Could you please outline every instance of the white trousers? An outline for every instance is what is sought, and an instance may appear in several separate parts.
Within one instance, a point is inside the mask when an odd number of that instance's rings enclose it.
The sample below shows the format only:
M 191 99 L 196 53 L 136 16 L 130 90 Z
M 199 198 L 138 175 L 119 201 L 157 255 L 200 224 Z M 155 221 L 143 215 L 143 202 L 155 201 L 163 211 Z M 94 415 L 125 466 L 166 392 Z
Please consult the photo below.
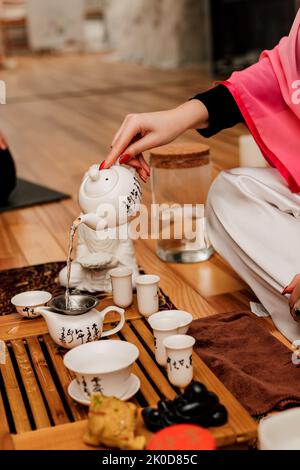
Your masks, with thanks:
M 230 263 L 233 268 L 252 289 L 271 316 L 277 328 L 291 341 L 300 339 L 300 324 L 294 321 L 290 313 L 287 299 L 281 295 L 283 288 L 290 283 L 295 274 L 300 273 L 300 195 L 291 193 L 285 182 L 276 169 L 266 168 L 239 168 L 229 171 L 222 172 L 214 182 L 209 193 L 207 207 L 208 232 L 212 243 L 216 250 Z

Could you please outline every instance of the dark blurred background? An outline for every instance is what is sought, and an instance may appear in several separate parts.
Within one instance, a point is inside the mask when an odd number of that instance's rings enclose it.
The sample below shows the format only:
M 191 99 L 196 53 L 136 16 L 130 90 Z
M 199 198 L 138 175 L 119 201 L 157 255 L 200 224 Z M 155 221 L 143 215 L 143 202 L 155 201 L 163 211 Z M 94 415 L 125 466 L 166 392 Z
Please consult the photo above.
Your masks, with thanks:
M 14 61 L 10 59 L 17 55 L 35 53 L 66 53 L 72 51 L 88 52 L 113 51 L 112 59 L 143 64 L 163 68 L 173 68 L 194 64 L 206 64 L 212 76 L 217 77 L 227 75 L 233 70 L 242 68 L 256 61 L 262 49 L 273 47 L 283 35 L 288 33 L 299 4 L 298 0 L 53 0 L 1 0 L 0 5 L 1 53 L 3 67 L 14 67 Z
M 210 60 L 211 72 L 216 75 L 222 75 L 227 74 L 234 70 L 242 68 L 256 61 L 262 49 L 271 49 L 275 46 L 282 36 L 286 35 L 289 31 L 295 15 L 296 5 L 295 0 L 209 0 L 210 34 L 209 33 L 210 54 Z

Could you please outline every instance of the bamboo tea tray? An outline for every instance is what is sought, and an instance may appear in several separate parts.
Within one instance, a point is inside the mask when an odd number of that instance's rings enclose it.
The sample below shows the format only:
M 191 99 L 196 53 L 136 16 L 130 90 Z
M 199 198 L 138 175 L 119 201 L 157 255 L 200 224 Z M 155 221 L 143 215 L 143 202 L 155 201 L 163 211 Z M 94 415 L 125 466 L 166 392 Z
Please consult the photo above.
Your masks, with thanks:
M 87 408 L 76 403 L 68 396 L 67 387 L 73 378 L 63 364 L 63 351 L 57 347 L 48 334 L 46 324 L 42 317 L 32 320 L 22 319 L 17 313 L 0 317 L 0 338 L 6 345 L 5 351 L 1 356 L 0 391 L 0 449 L 92 449 L 83 443 L 82 436 L 86 426 Z M 139 316 L 135 304 L 126 311 L 126 324 L 117 338 L 134 343 L 140 349 L 140 356 L 132 371 L 141 379 L 141 388 L 133 401 L 142 407 L 156 404 L 161 397 L 174 398 L 178 391 L 168 381 L 165 371 L 156 364 L 154 357 L 154 347 L 152 334 L 146 321 Z M 229 415 L 229 422 L 220 428 L 210 428 L 216 438 L 218 447 L 238 446 L 252 444 L 256 437 L 256 424 L 247 412 L 202 361 L 198 356 L 194 355 L 194 378 L 202 382 L 211 390 L 218 394 L 220 400 L 227 408 Z M 108 297 L 102 301 L 99 308 L 112 304 L 112 300 Z M 138 431 L 149 435 L 140 421 Z M 113 323 L 114 319 L 113 315 L 107 320 L 106 325 Z

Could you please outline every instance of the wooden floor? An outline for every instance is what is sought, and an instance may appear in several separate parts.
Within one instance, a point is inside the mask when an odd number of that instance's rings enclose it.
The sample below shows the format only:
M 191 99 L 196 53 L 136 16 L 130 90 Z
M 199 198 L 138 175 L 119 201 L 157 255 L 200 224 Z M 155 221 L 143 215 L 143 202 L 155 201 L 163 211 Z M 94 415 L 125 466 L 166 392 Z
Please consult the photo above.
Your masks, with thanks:
M 91 164 L 102 161 L 107 154 L 112 137 L 124 116 L 130 112 L 141 112 L 158 110 L 176 106 L 196 93 L 207 88 L 211 83 L 205 72 L 198 68 L 169 71 L 162 71 L 129 64 L 111 63 L 109 56 L 89 55 L 57 57 L 20 58 L 17 70 L 2 72 L 1 77 L 7 84 L 7 105 L 0 106 L 0 128 L 7 137 L 16 161 L 19 176 L 68 192 L 72 195 L 72 200 L 5 213 L 0 216 L 0 269 L 17 267 L 32 264 L 65 259 L 68 227 L 79 211 L 76 200 L 77 192 L 83 173 Z M 159 263 L 154 253 L 155 247 L 151 241 L 138 241 L 136 245 L 139 262 L 146 268 L 161 275 L 163 288 L 177 306 L 191 310 L 198 315 L 209 313 L 243 308 L 248 305 L 248 294 L 244 284 L 216 254 L 208 263 L 181 266 Z M 216 168 L 228 168 L 237 166 L 237 146 L 238 136 L 247 131 L 239 126 L 223 132 L 210 140 L 212 159 Z M 187 141 L 202 141 L 201 137 L 192 130 L 180 139 Z M 144 190 L 144 201 L 150 202 L 149 185 Z

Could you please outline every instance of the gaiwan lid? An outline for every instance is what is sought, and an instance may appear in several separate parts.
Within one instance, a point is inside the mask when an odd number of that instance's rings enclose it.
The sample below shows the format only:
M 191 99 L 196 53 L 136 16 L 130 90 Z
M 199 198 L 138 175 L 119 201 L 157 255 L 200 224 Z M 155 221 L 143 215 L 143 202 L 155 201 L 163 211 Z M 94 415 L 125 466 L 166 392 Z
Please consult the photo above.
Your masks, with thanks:
M 148 443 L 147 450 L 216 450 L 216 442 L 214 436 L 208 430 L 196 425 L 180 424 L 168 427 L 154 434 Z

